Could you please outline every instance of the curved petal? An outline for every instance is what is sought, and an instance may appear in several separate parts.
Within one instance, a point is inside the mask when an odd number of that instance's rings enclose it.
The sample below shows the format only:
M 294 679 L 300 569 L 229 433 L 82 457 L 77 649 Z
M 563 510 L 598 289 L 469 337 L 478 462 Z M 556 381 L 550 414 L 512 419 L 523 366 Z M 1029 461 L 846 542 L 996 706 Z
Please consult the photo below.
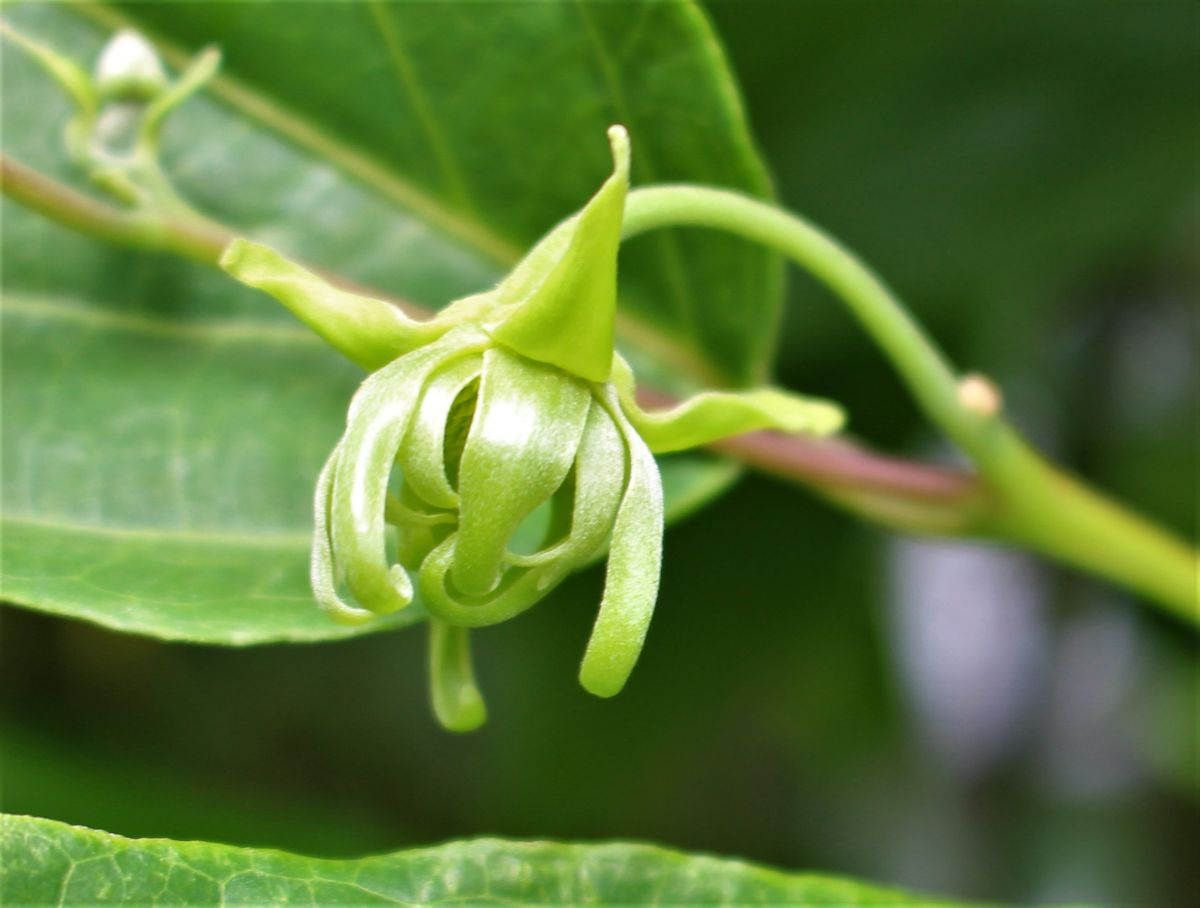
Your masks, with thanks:
M 445 511 L 426 512 L 418 509 L 422 504 L 406 483 L 402 481 L 398 496 L 388 496 L 384 511 L 387 521 L 397 527 L 396 558 L 408 571 L 417 572 L 429 553 L 458 528 L 456 513 Z
M 560 488 L 575 458 L 592 398 L 589 385 L 553 367 L 543 365 L 494 347 L 486 352 L 474 419 L 467 437 L 459 472 L 460 524 L 452 571 L 456 587 L 470 595 L 483 595 L 494 589 L 499 581 L 508 542 L 525 516 Z
M 440 366 L 452 360 L 478 352 L 487 341 L 482 333 L 462 328 L 393 362 L 366 379 L 350 405 L 347 430 L 341 442 L 342 452 L 333 480 L 331 516 L 333 550 L 351 593 L 363 607 L 382 614 L 404 608 L 412 599 L 412 584 L 401 565 L 389 565 L 385 547 L 385 516 L 389 481 L 394 461 L 426 379 Z
M 406 481 L 419 498 L 435 508 L 456 509 L 459 505 L 459 494 L 452 486 L 446 472 L 445 447 L 447 423 L 460 392 L 479 376 L 482 366 L 482 357 L 471 357 L 458 360 L 437 372 L 427 383 L 401 449 L 400 464 Z
M 460 540 L 454 535 L 444 540 L 422 563 L 418 581 L 424 606 L 430 614 L 448 622 L 472 628 L 506 621 L 535 604 L 576 568 L 586 563 L 603 545 L 611 531 L 626 482 L 625 444 L 606 408 L 592 402 L 576 462 L 577 479 L 569 535 L 559 543 L 531 556 L 507 555 L 510 566 L 497 590 L 483 597 L 464 596 L 454 588 L 450 570 Z
M 389 493 L 386 498 L 385 505 L 385 519 L 387 523 L 400 527 L 428 527 L 440 525 L 449 525 L 457 523 L 456 517 L 448 511 L 428 511 L 422 510 L 405 503 L 400 498 Z
M 615 695 L 623 687 L 639 656 L 653 612 L 659 584 L 664 516 L 661 478 L 653 455 L 621 412 L 615 393 L 609 393 L 610 412 L 623 433 L 629 454 L 629 478 L 613 529 L 609 552 L 603 600 L 580 668 L 580 682 L 590 693 L 606 697 Z
M 762 429 L 769 429 L 822 436 L 838 432 L 845 423 L 844 411 L 836 403 L 768 388 L 736 392 L 702 392 L 665 411 L 644 411 L 637 404 L 634 394 L 632 373 L 627 364 L 618 356 L 613 378 L 619 390 L 621 406 L 633 426 L 654 453 L 665 453 L 700 446 L 731 436 Z
M 333 479 L 341 450 L 339 444 L 333 451 L 320 472 L 316 485 L 314 500 L 314 532 L 310 565 L 310 579 L 315 598 L 322 609 L 335 620 L 347 624 L 362 624 L 376 617 L 375 613 L 349 605 L 337 594 L 338 576 L 329 533 L 329 516 Z
M 626 478 L 626 446 L 623 438 L 605 407 L 593 400 L 580 444 L 575 464 L 576 480 L 568 535 L 559 542 L 531 555 L 508 555 L 509 564 L 531 567 L 556 558 L 570 558 L 574 568 L 589 558 L 603 545 L 612 529 L 624 490 Z
M 444 728 L 456 732 L 470 732 L 486 722 L 486 706 L 476 684 L 471 663 L 468 629 L 450 625 L 436 619 L 429 619 L 429 671 L 432 703 L 435 714 Z
M 422 604 L 431 616 L 460 627 L 483 627 L 506 621 L 533 606 L 570 573 L 573 563 L 566 559 L 556 559 L 529 568 L 514 567 L 505 572 L 499 585 L 485 596 L 467 596 L 455 587 L 452 572 L 460 536 L 456 532 L 444 540 L 423 560 L 418 576 Z

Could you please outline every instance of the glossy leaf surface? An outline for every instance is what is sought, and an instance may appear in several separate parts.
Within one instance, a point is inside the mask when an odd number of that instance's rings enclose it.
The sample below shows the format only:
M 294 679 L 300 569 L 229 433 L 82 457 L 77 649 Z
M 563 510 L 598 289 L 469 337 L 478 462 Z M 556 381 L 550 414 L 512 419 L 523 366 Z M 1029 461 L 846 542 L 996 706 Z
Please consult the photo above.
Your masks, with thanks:
M 171 116 L 163 132 L 165 162 L 182 195 L 215 219 L 305 261 L 431 308 L 492 285 L 537 236 L 584 203 L 611 169 L 604 129 L 618 119 L 629 126 L 640 155 L 633 179 L 696 179 L 764 193 L 766 180 L 741 121 L 734 88 L 703 16 L 690 4 L 625 4 L 604 8 L 565 3 L 463 7 L 456 4 L 183 4 L 78 5 L 6 4 L 7 22 L 89 66 L 112 31 L 127 24 L 146 29 L 175 71 L 204 44 L 219 43 L 226 54 L 221 77 Z M 360 373 L 310 335 L 279 305 L 209 269 L 160 255 L 136 254 L 80 237 L 6 201 L 3 208 L 4 388 L 3 597 L 17 604 L 168 639 L 238 644 L 341 637 L 419 619 L 420 608 L 363 628 L 339 627 L 313 605 L 306 565 L 313 482 L 343 424 Z M 759 374 L 773 333 L 776 300 L 774 263 L 749 247 L 717 238 L 663 236 L 634 244 L 622 262 L 623 348 L 641 364 L 684 385 Z M 8 48 L 3 56 L 4 153 L 89 192 L 69 163 L 60 138 L 71 102 L 27 56 Z M 727 484 L 733 469 L 693 456 L 663 461 L 669 513 L 687 511 Z

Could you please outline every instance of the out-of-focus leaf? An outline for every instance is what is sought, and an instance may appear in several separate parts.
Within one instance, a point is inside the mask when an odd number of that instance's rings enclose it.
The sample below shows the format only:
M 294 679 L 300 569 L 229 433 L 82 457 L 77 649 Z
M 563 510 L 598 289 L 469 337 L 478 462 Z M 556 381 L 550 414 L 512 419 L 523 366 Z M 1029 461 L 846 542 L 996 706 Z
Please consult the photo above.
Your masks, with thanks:
M 749 99 L 751 119 L 776 174 L 782 201 L 831 230 L 871 262 L 943 341 L 960 339 L 987 370 L 1051 370 L 1061 364 L 1061 343 L 1047 328 L 1097 282 L 1121 278 L 1141 263 L 1159 265 L 1194 259 L 1195 214 L 1200 175 L 1194 165 L 1200 134 L 1193 84 L 1197 43 L 1195 9 L 1184 3 L 1107 4 L 1086 17 L 1069 4 L 903 4 L 870 0 L 853 4 L 710 4 Z M 797 363 L 817 356 L 835 362 L 863 343 L 856 327 L 833 305 L 806 299 L 784 352 Z
M 231 773 L 226 775 L 192 751 L 185 763 L 165 767 L 144 752 L 133 754 L 126 741 L 103 743 L 89 740 L 85 747 L 77 726 L 60 735 L 38 723 L 2 722 L 0 728 L 4 743 L 5 810 L 13 813 L 49 814 L 75 823 L 171 837 L 211 839 L 246 846 L 264 845 L 343 856 L 367 852 L 415 833 L 393 816 L 383 820 L 369 809 L 309 793 L 272 791 L 260 781 Z M 124 637 L 121 642 L 131 647 L 151 647 L 152 643 Z
M 951 904 L 845 880 L 806 874 L 787 874 L 734 860 L 689 855 L 647 845 L 616 843 L 587 845 L 478 839 L 354 860 L 322 860 L 275 851 L 244 849 L 209 843 L 127 838 L 36 818 L 5 815 L 0 846 L 4 869 L 0 890 L 6 904 L 284 904 L 429 905 L 456 904 L 745 905 L 834 906 L 857 905 L 947 905 Z

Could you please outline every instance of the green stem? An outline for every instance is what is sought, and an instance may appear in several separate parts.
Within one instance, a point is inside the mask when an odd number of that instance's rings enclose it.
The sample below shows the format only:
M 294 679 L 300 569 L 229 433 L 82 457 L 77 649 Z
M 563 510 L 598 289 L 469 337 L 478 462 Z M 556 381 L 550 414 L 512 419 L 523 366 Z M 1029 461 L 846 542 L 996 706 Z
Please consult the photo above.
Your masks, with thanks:
M 167 251 L 204 264 L 215 264 L 233 234 L 203 220 L 185 220 L 119 209 L 72 189 L 9 157 L 3 155 L 0 159 L 0 182 L 6 195 L 77 231 L 117 244 L 139 248 Z
M 1184 618 L 1196 622 L 1196 557 L 1185 545 L 1091 492 L 1045 463 L 1003 422 L 971 409 L 960 402 L 958 381 L 946 361 L 881 282 L 853 256 L 814 227 L 767 204 L 725 191 L 687 186 L 638 189 L 628 196 L 623 231 L 627 237 L 658 227 L 694 225 L 724 229 L 775 248 L 810 270 L 841 295 L 891 358 L 927 412 L 970 455 L 985 476 L 986 488 L 976 477 L 885 457 L 840 440 L 815 440 L 756 432 L 720 443 L 717 449 L 772 475 L 799 481 L 856 513 L 903 531 L 967 536 L 976 535 L 1019 542 L 1143 592 Z M 152 218 L 102 203 L 5 156 L 0 156 L 0 189 L 15 200 L 79 232 L 120 245 L 164 251 L 213 265 L 234 233 L 219 225 L 166 216 Z M 339 287 L 383 298 L 388 297 L 327 274 Z M 392 299 L 413 318 L 429 315 L 406 301 Z M 665 396 L 650 403 L 670 404 Z
M 1147 596 L 1176 616 L 1200 625 L 1197 597 L 1200 559 L 1186 544 L 1093 492 L 1048 464 L 997 414 L 998 409 L 973 397 L 944 357 L 887 287 L 855 256 L 811 224 L 772 205 L 733 192 L 697 186 L 675 185 L 636 190 L 627 199 L 623 234 L 627 238 L 655 228 L 697 226 L 724 230 L 778 250 L 818 278 L 839 296 L 889 358 L 927 415 L 969 455 L 991 491 L 989 510 L 979 521 L 982 535 L 1023 544 L 1062 561 L 1103 576 Z
M 6 155 L 0 154 L 0 192 L 21 204 L 72 230 L 112 244 L 137 249 L 167 252 L 205 265 L 216 266 L 229 243 L 240 235 L 230 228 L 197 214 L 185 203 L 166 211 L 144 212 L 120 208 L 81 192 Z M 424 319 L 431 317 L 434 313 L 407 300 L 370 288 L 319 268 L 310 268 L 341 289 L 391 302 L 411 318 Z
M 981 491 L 974 476 L 884 456 L 845 441 L 755 432 L 719 443 L 716 449 L 770 475 L 803 484 L 856 514 L 902 531 L 963 536 L 973 532 L 978 522 Z M 197 225 L 166 214 L 151 222 L 77 191 L 5 155 L 0 155 L 0 189 L 14 200 L 73 230 L 111 243 L 141 249 L 168 250 L 214 266 L 233 230 L 218 225 L 217 233 L 198 231 Z M 434 314 L 408 302 L 351 282 L 341 276 L 316 270 L 340 288 L 393 302 L 414 319 L 428 318 Z M 665 356 L 668 361 L 684 358 L 666 337 L 635 324 L 637 332 L 628 336 L 636 344 Z M 672 397 L 645 387 L 638 390 L 647 406 L 668 407 L 677 402 Z M 166 235 L 187 239 L 168 242 Z M 632 325 L 627 321 L 618 326 L 628 330 Z

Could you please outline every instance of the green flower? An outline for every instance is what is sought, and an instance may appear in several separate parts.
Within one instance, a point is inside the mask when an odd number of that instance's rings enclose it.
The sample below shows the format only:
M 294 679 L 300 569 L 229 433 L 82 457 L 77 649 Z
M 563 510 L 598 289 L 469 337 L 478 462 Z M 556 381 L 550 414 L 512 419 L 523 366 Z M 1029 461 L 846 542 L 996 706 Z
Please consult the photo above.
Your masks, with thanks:
M 615 171 L 582 211 L 549 233 L 496 289 L 455 302 L 429 322 L 414 322 L 386 303 L 340 290 L 265 247 L 239 239 L 228 247 L 221 264 L 239 280 L 273 294 L 335 347 L 371 372 L 351 402 L 345 432 L 322 470 L 316 488 L 312 580 L 317 601 L 337 621 L 360 622 L 405 608 L 418 599 L 429 615 L 434 710 L 446 727 L 465 731 L 482 723 L 486 713 L 473 679 L 468 648 L 468 629 L 502 622 L 531 607 L 573 571 L 608 551 L 605 591 L 579 676 L 585 689 L 607 697 L 620 691 L 640 654 L 657 596 L 663 526 L 663 493 L 654 453 L 679 450 L 761 427 L 822 434 L 839 430 L 843 416 L 837 406 L 767 389 L 742 393 L 706 392 L 664 412 L 645 412 L 635 403 L 633 371 L 614 348 L 617 255 L 629 170 L 629 140 L 623 127 L 610 129 Z

